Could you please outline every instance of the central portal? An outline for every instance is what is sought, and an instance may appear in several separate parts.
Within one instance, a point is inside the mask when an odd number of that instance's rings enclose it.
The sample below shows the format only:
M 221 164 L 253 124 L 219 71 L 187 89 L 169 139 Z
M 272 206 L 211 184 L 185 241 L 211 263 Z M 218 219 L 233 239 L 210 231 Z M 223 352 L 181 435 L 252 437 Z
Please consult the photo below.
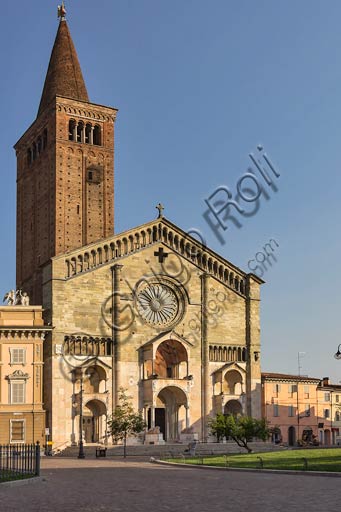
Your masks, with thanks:
M 160 432 L 163 434 L 165 441 L 177 441 L 180 437 L 180 432 L 188 426 L 188 416 L 187 397 L 184 391 L 175 386 L 170 386 L 161 390 L 157 398 L 157 406 L 155 410 L 155 425 L 160 428 Z

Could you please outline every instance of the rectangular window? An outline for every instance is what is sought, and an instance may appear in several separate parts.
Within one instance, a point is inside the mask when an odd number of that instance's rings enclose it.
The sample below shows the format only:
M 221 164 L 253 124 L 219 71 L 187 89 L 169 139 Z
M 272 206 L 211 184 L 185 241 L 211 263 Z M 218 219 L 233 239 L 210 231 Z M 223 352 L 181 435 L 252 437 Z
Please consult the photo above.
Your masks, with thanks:
M 278 395 L 280 391 L 281 387 L 280 384 L 274 384 L 273 387 L 273 395 L 276 397 L 278 397 Z
M 273 415 L 274 417 L 278 417 L 279 415 L 279 408 L 278 404 L 274 404 L 273 407 Z
M 324 409 L 324 418 L 326 419 L 330 417 L 330 413 L 329 409 Z
M 298 392 L 297 391 L 297 385 L 293 384 L 289 384 L 288 389 L 289 398 L 290 397 L 292 397 L 294 393 Z
M 294 406 L 293 405 L 289 405 L 291 406 L 288 406 L 288 415 L 289 417 L 293 417 L 295 412 Z
M 24 348 L 11 348 L 10 351 L 10 364 L 25 364 L 26 362 L 26 349 Z
M 23 381 L 11 381 L 10 386 L 10 403 L 13 404 L 24 404 L 25 402 L 25 382 Z
M 10 442 L 13 443 L 18 443 L 25 442 L 25 420 L 10 420 Z
M 308 417 L 310 416 L 310 405 L 306 405 L 305 410 L 305 416 Z
M 330 400 L 330 393 L 328 392 L 324 394 L 324 401 L 329 402 Z
M 304 386 L 304 398 L 309 398 L 309 386 L 305 385 L 307 386 Z
M 337 395 L 339 394 L 335 395 L 335 401 L 338 402 L 339 402 L 339 395 Z

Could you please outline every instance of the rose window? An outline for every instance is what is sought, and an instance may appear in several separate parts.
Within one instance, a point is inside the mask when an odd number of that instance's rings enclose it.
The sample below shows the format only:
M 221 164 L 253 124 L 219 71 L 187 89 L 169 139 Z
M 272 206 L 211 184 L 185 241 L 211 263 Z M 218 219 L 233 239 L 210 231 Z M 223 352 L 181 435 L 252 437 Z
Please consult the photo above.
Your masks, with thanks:
M 140 314 L 145 321 L 151 324 L 165 325 L 171 323 L 176 318 L 179 309 L 178 300 L 174 292 L 169 287 L 158 284 L 152 284 L 143 289 L 137 296 L 137 307 Z

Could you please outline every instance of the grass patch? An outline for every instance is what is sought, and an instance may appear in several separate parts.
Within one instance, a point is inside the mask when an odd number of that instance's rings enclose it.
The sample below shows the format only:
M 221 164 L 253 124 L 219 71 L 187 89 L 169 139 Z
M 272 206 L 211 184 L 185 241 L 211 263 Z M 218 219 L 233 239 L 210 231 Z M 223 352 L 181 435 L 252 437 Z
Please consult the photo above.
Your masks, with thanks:
M 14 481 L 27 479 L 36 476 L 33 474 L 23 474 L 8 470 L 1 470 L 0 473 L 0 484 L 4 482 Z
M 213 456 L 176 458 L 166 459 L 172 462 L 222 467 L 239 468 L 248 468 L 259 469 L 261 465 L 260 457 L 262 459 L 263 469 L 294 470 L 300 470 L 336 472 L 341 472 L 341 448 L 332 448 L 330 449 L 314 449 L 288 450 L 280 452 L 253 453 L 251 454 L 237 454 Z M 307 462 L 307 468 L 305 465 L 304 458 Z

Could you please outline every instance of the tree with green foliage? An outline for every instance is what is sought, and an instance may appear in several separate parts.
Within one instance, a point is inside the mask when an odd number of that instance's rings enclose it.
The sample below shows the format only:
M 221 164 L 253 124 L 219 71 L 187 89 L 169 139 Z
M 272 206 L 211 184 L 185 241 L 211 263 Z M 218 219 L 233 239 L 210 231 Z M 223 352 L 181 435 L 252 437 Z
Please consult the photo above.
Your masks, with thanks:
M 219 413 L 216 417 L 211 419 L 209 423 L 211 434 L 216 436 L 219 442 L 223 437 L 230 438 L 236 442 L 238 446 L 246 449 L 249 454 L 253 450 L 247 445 L 255 438 L 265 441 L 269 438 L 269 430 L 265 419 L 260 420 L 250 417 L 244 416 L 226 415 Z
M 131 403 L 131 397 L 127 396 L 125 388 L 120 388 L 118 393 L 119 397 L 119 403 L 115 408 L 113 415 L 109 417 L 107 422 L 109 435 L 112 436 L 114 442 L 123 441 L 124 451 L 124 458 L 126 458 L 126 445 L 128 436 L 135 435 L 143 431 L 146 425 L 140 414 L 135 412 Z

